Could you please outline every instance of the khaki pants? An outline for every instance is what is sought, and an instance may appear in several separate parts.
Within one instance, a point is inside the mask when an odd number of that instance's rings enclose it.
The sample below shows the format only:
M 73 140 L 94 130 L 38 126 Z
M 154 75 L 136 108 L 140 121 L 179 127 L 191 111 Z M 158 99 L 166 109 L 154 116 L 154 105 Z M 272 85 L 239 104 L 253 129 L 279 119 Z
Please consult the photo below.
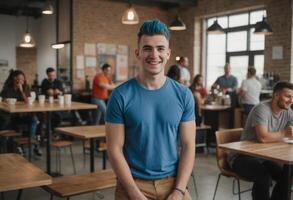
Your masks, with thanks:
M 175 184 L 175 178 L 173 177 L 163 178 L 165 179 L 155 180 L 148 180 L 134 179 L 136 184 L 142 193 L 150 200 L 165 200 L 172 191 Z M 115 200 L 128 200 L 128 197 L 126 192 L 119 181 L 117 181 L 117 184 L 115 194 Z M 191 198 L 187 190 L 186 191 L 183 200 L 191 200 Z

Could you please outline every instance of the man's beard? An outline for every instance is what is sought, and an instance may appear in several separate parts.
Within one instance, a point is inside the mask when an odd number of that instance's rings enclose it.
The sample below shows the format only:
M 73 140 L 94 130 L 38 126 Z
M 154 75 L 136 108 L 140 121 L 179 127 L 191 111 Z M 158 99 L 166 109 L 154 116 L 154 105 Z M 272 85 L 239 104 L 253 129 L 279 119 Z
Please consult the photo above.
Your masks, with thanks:
M 286 107 L 285 105 L 280 102 L 282 101 L 277 101 L 277 104 L 280 109 L 289 110 L 290 106 Z

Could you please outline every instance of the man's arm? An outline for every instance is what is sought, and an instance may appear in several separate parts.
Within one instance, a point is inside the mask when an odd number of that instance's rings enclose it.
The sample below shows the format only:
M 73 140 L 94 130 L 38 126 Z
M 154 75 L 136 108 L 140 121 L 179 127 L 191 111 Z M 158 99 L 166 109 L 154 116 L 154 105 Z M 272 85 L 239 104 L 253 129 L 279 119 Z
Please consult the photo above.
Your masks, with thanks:
M 111 83 L 113 84 L 103 83 L 99 83 L 98 86 L 105 89 L 110 90 L 114 90 L 116 86 L 114 85 L 116 84 Z
M 196 131 L 195 127 L 195 122 L 194 120 L 192 121 L 184 122 L 180 123 L 180 128 L 179 126 L 180 133 L 181 149 L 179 163 L 176 180 L 175 186 L 176 190 L 173 190 L 171 194 L 169 195 L 168 199 L 178 199 L 183 198 L 183 196 L 177 189 L 184 191 L 185 191 L 188 183 L 188 181 L 191 175 L 193 168 L 195 156 L 195 135 Z
M 255 127 L 256 131 L 257 139 L 259 142 L 264 143 L 276 142 L 280 140 L 284 137 L 292 137 L 292 133 L 293 127 L 291 126 L 285 128 L 285 129 L 275 132 L 268 132 L 268 128 L 263 125 L 256 125 Z
M 124 137 L 125 139 L 124 125 L 122 124 L 106 123 L 106 130 L 107 148 L 109 159 L 111 163 L 111 165 L 117 176 L 120 182 L 131 200 L 146 200 L 148 199 L 144 196 L 135 183 L 130 171 L 130 169 L 127 163 L 123 153 Z

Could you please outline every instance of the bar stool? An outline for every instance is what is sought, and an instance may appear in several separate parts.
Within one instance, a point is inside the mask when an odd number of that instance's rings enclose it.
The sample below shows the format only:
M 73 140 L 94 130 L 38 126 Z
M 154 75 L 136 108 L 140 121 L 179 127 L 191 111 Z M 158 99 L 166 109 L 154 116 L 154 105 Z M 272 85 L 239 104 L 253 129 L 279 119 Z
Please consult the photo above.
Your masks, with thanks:
M 75 163 L 74 159 L 73 154 L 72 148 L 73 142 L 64 140 L 56 140 L 58 141 L 53 141 L 51 145 L 56 148 L 56 172 L 57 170 L 60 174 L 61 172 L 61 149 L 64 148 L 69 147 L 71 155 L 71 156 L 73 167 L 74 174 L 76 174 L 76 170 Z
M 20 137 L 21 135 L 21 134 L 13 130 L 3 130 L 1 131 L 0 132 L 0 139 L 2 138 L 4 139 L 3 143 L 5 144 L 1 145 L 0 152 L 6 153 L 4 152 L 9 152 L 8 146 L 10 145 L 7 145 L 12 139 L 16 137 Z

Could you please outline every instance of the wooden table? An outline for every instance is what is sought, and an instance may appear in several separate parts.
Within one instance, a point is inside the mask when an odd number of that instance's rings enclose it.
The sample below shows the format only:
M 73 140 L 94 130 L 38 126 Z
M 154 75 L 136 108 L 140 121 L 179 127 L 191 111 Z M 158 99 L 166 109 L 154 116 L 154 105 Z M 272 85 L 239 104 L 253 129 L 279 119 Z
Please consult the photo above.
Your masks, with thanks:
M 211 144 L 215 144 L 215 132 L 221 128 L 232 128 L 233 126 L 233 117 L 232 108 L 231 106 L 221 105 L 204 105 L 200 108 L 202 109 L 203 117 L 204 124 L 209 125 L 211 126 L 211 130 L 209 134 L 208 133 L 207 142 L 209 147 L 215 145 L 211 145 Z
M 105 125 L 95 125 L 91 126 L 87 126 L 71 127 L 64 127 L 56 128 L 55 131 L 64 134 L 79 138 L 84 139 L 82 140 L 89 139 L 90 141 L 90 171 L 93 172 L 95 171 L 94 162 L 94 151 L 95 147 L 94 143 L 95 139 L 105 138 L 106 135 L 105 130 Z
M 284 172 L 288 178 L 286 185 L 287 192 L 286 195 L 286 199 L 289 200 L 291 199 L 291 172 L 292 174 L 291 168 L 293 165 L 293 145 L 282 142 L 272 143 L 259 143 L 255 141 L 239 141 L 241 142 L 236 142 L 218 145 L 220 146 L 218 147 L 228 150 L 255 157 L 261 158 L 277 162 L 285 165 L 284 166 L 283 168 Z
M 31 105 L 28 104 L 23 102 L 18 102 L 14 105 L 10 105 L 4 102 L 0 102 L 0 110 L 2 110 L 9 113 L 29 113 L 44 112 L 47 116 L 46 132 L 47 136 L 47 173 L 51 175 L 51 112 L 58 111 L 80 110 L 89 109 L 96 109 L 97 107 L 96 105 L 77 102 L 71 102 L 71 104 L 65 104 L 61 105 L 56 100 L 54 103 L 50 103 L 46 101 L 44 104 L 41 104 L 36 101 Z M 29 142 L 29 160 L 31 160 L 31 135 L 30 133 Z
M 43 186 L 51 184 L 52 180 L 50 176 L 45 173 L 40 169 L 25 159 L 21 156 L 17 154 L 0 154 L 0 192 L 4 192 L 14 190 L 20 190 L 28 188 Z M 18 198 L 20 198 L 20 192 Z

